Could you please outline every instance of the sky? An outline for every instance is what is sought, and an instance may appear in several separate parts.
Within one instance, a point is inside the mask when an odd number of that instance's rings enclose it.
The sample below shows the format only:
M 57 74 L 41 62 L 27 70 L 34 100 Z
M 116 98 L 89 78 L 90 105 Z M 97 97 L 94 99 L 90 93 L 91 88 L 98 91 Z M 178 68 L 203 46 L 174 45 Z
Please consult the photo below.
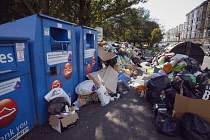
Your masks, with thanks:
M 140 3 L 137 5 L 131 6 L 136 8 L 139 7 L 144 7 L 144 8 L 149 10 L 150 12 L 150 18 L 154 19 L 158 19 L 158 23 L 162 26 L 164 27 L 165 31 L 169 31 L 168 30 L 186 22 L 186 14 L 198 6 L 203 2 L 206 0 L 148 0 L 148 2 L 143 4 L 144 3 Z

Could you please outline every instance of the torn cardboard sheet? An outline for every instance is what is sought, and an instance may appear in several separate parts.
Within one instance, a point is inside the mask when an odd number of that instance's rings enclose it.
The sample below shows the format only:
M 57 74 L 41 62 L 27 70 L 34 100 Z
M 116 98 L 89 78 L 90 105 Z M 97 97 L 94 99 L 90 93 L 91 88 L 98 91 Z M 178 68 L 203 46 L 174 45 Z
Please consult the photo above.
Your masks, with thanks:
M 104 47 L 98 47 L 98 55 L 102 61 L 106 61 L 111 59 L 115 57 L 116 56 L 118 55 L 115 54 L 110 52 L 106 52 L 103 48 Z
M 105 69 L 102 69 L 98 71 L 91 73 L 90 72 L 87 76 L 89 80 L 93 80 L 94 84 L 97 86 L 104 85 L 104 83 L 103 78 L 106 71 L 106 67 Z
M 134 50 L 130 50 L 131 54 L 132 52 L 133 57 L 136 57 L 137 56 L 135 51 Z
M 96 72 L 90 73 L 86 76 L 90 79 L 88 80 L 93 80 L 93 82 L 94 82 L 96 86 L 98 86 L 102 85 L 106 87 L 107 91 L 112 93 L 116 93 L 116 90 L 118 81 L 118 77 L 119 73 L 113 68 L 110 66 L 107 67 L 109 68 L 102 69 Z
M 105 85 L 104 85 L 108 91 L 112 93 L 116 93 L 116 90 L 118 81 L 118 77 L 119 73 L 113 68 L 110 66 L 109 65 L 105 73 L 103 78 Z
M 174 111 L 173 116 L 179 119 L 181 119 L 184 113 L 188 112 L 197 114 L 198 115 L 202 118 L 210 123 L 210 110 L 209 108 L 210 104 L 210 100 L 196 99 L 186 97 L 182 95 L 176 94 L 175 102 L 174 107 Z

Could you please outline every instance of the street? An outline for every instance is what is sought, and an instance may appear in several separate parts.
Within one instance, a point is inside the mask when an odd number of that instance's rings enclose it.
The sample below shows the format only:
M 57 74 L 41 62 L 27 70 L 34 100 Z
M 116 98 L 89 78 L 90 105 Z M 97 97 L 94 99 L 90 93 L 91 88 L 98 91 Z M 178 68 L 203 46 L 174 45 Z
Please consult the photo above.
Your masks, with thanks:
M 46 139 L 55 140 L 64 140 L 68 139 L 79 140 L 83 139 L 88 140 L 114 140 L 118 139 L 125 140 L 147 140 L 145 139 L 152 140 L 182 140 L 182 136 L 175 137 L 171 137 L 161 134 L 157 132 L 154 126 L 154 119 L 152 119 L 153 113 L 151 104 L 147 102 L 144 97 L 139 97 L 134 88 L 131 87 L 129 93 L 123 95 L 122 97 L 111 102 L 105 107 L 101 106 L 99 102 L 79 108 L 81 109 L 78 111 L 79 119 L 75 126 L 61 133 L 60 133 L 55 130 L 47 123 L 45 125 L 41 126 L 35 128 L 23 137 L 22 140 L 38 140 L 36 139 L 42 140 Z M 141 70 L 139 70 L 137 78 L 135 82 L 139 83 L 144 75 L 146 68 L 149 68 L 144 64 L 147 62 L 143 62 Z M 202 64 L 202 69 L 208 66 L 210 61 L 210 57 L 205 56 L 203 66 Z
M 154 119 L 152 119 L 153 113 L 151 104 L 143 97 L 139 97 L 134 88 L 131 87 L 129 93 L 123 95 L 122 97 L 111 102 L 105 107 L 101 106 L 99 102 L 79 108 L 81 109 L 78 111 L 79 119 L 75 126 L 61 133 L 60 133 L 55 130 L 47 123 L 44 125 L 36 128 L 24 136 L 21 140 L 38 140 L 36 139 L 42 140 L 46 139 L 55 140 L 64 140 L 68 139 L 79 140 L 83 139 L 86 140 L 138 140 L 181 140 L 182 138 L 181 136 L 175 137 L 171 137 L 161 134 L 157 132 L 154 126 Z M 140 82 L 145 70 L 146 70 L 145 62 L 142 63 L 143 68 L 138 71 L 139 75 L 135 81 Z

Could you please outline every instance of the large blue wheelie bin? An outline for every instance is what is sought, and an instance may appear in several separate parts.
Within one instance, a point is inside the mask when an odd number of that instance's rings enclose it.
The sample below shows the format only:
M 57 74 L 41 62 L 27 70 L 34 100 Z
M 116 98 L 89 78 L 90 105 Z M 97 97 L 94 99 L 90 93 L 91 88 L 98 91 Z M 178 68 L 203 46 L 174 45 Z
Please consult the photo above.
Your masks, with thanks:
M 36 124 L 36 118 L 35 103 L 34 96 L 32 88 L 32 84 L 31 73 L 28 49 L 28 42 L 29 38 L 17 37 L 4 37 L 0 36 L 0 139 L 3 140 L 15 140 L 21 137 L 33 128 Z
M 78 53 L 77 57 L 79 61 L 79 64 L 78 62 L 80 73 L 79 78 L 79 82 L 81 82 L 87 79 L 86 75 L 89 73 L 93 72 L 98 71 L 98 47 L 97 34 L 97 30 L 89 27 L 83 26 L 78 26 L 76 27 L 75 28 L 77 45 L 76 45 Z
M 30 37 L 29 47 L 31 62 L 32 73 L 32 77 L 34 93 L 36 101 L 36 109 L 37 113 L 38 125 L 42 125 L 48 121 L 49 115 L 47 108 L 48 108 L 48 104 L 44 97 L 51 89 L 59 87 L 63 89 L 71 98 L 73 102 L 77 96 L 74 90 L 78 83 L 77 61 L 76 54 L 77 54 L 76 49 L 75 30 L 74 26 L 75 24 L 41 14 L 37 14 L 8 23 L 0 25 L 0 35 L 8 36 L 12 35 L 26 37 Z

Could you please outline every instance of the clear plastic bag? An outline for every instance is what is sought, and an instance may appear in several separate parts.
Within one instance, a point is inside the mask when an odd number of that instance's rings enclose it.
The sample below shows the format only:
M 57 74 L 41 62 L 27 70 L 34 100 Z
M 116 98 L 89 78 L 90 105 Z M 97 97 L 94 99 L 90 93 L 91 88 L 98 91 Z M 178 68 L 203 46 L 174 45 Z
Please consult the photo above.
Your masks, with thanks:
M 94 90 L 95 85 L 93 81 L 94 80 L 86 80 L 80 83 L 76 86 L 75 91 L 78 95 L 87 95 L 91 94 Z

